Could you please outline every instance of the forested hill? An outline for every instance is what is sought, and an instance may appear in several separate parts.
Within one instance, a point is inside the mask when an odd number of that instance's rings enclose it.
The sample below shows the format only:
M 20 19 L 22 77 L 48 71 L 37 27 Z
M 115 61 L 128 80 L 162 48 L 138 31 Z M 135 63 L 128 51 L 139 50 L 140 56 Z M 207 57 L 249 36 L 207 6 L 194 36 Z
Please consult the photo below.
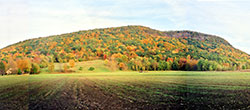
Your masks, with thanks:
M 14 44 L 0 50 L 0 59 L 7 64 L 9 59 L 14 59 L 14 61 L 25 58 L 30 60 L 30 62 L 34 62 L 40 64 L 40 67 L 47 67 L 49 62 L 67 62 L 71 59 L 78 61 L 82 61 L 99 59 L 103 59 L 109 62 L 113 62 L 119 69 L 144 70 L 170 70 L 168 69 L 177 70 L 228 70 L 245 69 L 250 68 L 250 56 L 244 52 L 235 48 L 229 43 L 221 37 L 190 31 L 160 31 L 142 26 L 126 26 L 120 27 L 81 31 L 59 35 L 52 36 L 33 39 L 28 40 Z
M 216 42 L 217 40 L 217 43 L 223 43 L 225 45 L 229 45 L 231 46 L 229 42 L 228 42 L 224 39 L 220 37 L 212 35 L 202 33 L 191 31 L 169 31 L 165 32 L 166 34 L 166 36 L 181 38 L 190 38 L 200 40 L 207 40 L 211 42 Z

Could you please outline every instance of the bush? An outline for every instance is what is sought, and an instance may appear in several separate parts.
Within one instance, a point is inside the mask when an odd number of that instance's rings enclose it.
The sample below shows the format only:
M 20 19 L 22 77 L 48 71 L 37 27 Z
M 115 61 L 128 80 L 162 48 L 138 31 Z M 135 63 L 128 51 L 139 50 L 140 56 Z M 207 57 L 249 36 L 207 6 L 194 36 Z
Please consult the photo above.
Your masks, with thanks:
M 244 66 L 243 64 L 242 69 L 247 69 L 245 65 Z
M 79 67 L 80 72 L 82 69 L 83 71 L 83 67 Z
M 87 70 L 92 71 L 96 68 L 92 67 L 91 67 Z
M 83 58 L 79 58 L 78 61 L 81 62 L 83 61 Z
M 34 63 L 32 63 L 32 67 L 30 73 L 31 74 L 39 74 L 40 72 L 40 66 L 38 64 Z
M 17 74 L 20 75 L 22 75 L 22 73 L 21 69 L 18 69 L 18 70 Z

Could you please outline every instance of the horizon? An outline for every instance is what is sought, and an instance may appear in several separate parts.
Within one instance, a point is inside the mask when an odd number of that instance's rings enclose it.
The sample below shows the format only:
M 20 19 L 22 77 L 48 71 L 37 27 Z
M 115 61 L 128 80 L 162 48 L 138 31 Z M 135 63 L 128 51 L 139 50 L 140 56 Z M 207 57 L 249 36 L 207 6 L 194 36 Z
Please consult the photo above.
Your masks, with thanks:
M 188 30 L 218 36 L 228 41 L 233 47 L 241 50 L 249 54 L 250 54 L 249 44 L 250 44 L 248 37 L 250 33 L 247 29 L 250 28 L 250 23 L 248 20 L 250 17 L 250 9 L 249 7 L 250 1 L 244 0 L 192 0 L 188 1 L 180 0 L 143 0 L 135 1 L 127 0 L 129 1 L 106 0 L 80 1 L 82 0 L 66 1 L 55 0 L 53 1 L 45 0 L 41 1 L 23 0 L 11 0 L 7 1 L 0 1 L 0 23 L 2 24 L 0 27 L 0 41 L 1 39 L 0 47 L 1 49 L 7 46 L 26 40 L 34 38 L 45 37 L 80 31 L 83 30 L 88 30 L 101 28 L 118 27 L 132 25 L 139 25 L 162 31 L 183 30 Z

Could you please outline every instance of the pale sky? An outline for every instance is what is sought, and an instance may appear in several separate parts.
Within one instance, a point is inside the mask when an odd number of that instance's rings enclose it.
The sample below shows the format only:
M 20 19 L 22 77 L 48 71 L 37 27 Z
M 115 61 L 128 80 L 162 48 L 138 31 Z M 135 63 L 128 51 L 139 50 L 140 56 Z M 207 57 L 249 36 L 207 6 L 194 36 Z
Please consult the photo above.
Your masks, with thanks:
M 229 41 L 233 46 L 250 54 L 250 0 L 0 0 L 0 49 L 11 44 L 28 39 L 72 32 L 97 28 L 115 27 L 119 26 L 136 25 L 141 25 L 164 31 L 173 30 L 191 30 L 220 36 Z

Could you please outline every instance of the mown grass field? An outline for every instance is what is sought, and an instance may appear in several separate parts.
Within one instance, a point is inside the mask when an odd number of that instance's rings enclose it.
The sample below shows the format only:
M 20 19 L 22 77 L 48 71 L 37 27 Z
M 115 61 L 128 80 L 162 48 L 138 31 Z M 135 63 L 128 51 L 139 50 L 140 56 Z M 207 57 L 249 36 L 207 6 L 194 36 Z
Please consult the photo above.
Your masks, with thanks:
M 0 109 L 3 110 L 11 109 L 16 110 L 28 109 L 32 110 L 39 109 L 45 109 L 49 110 L 64 109 L 72 110 L 77 109 L 115 109 L 113 110 L 122 109 L 250 109 L 250 73 L 236 72 L 180 72 L 171 71 L 167 72 L 149 72 L 145 73 L 133 72 L 91 72 L 87 73 L 83 72 L 79 73 L 59 74 L 45 74 L 45 73 L 37 75 L 25 75 L 17 76 L 19 75 L 1 76 L 0 79 Z

